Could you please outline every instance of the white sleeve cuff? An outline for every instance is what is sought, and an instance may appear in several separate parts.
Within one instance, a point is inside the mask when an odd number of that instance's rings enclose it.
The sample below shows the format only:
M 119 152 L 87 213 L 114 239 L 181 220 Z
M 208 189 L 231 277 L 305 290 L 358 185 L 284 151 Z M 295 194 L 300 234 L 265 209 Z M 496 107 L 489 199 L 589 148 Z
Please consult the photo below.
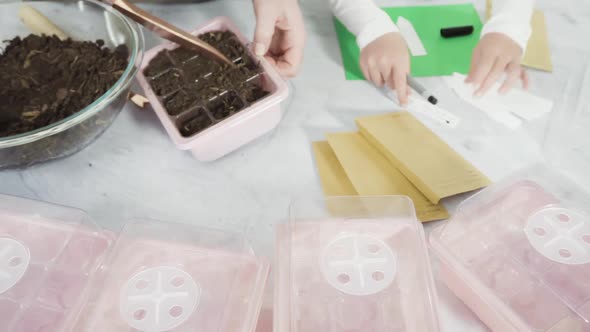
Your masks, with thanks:
M 487 22 L 482 31 L 482 36 L 491 33 L 501 33 L 509 37 L 519 45 L 524 53 L 526 49 L 528 41 L 532 33 L 531 23 L 534 7 L 535 0 L 494 0 L 493 14 L 490 20 Z
M 381 11 L 377 17 L 373 20 L 364 26 L 361 31 L 357 36 L 356 40 L 358 45 L 361 50 L 369 44 L 380 37 L 388 33 L 399 32 L 399 30 L 392 20 L 385 12 Z
M 492 17 L 484 27 L 482 31 L 482 36 L 491 33 L 501 33 L 507 36 L 517 43 L 522 49 L 523 53 L 526 49 L 528 41 L 532 33 L 532 30 L 530 22 L 530 18 L 526 22 L 516 22 L 505 19 L 502 16 Z

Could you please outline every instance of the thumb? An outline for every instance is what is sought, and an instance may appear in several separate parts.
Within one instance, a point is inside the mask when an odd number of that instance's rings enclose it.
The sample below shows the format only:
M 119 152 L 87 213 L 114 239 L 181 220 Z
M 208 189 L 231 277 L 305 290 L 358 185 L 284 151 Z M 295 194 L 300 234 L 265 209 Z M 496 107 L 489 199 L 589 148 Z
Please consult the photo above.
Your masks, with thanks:
M 275 25 L 277 18 L 274 12 L 270 7 L 268 9 L 269 3 L 264 1 L 256 1 L 260 3 L 260 8 L 256 8 L 256 16 L 257 16 L 255 33 L 254 38 L 254 51 L 256 55 L 261 56 L 266 54 L 270 46 L 271 41 L 274 33 Z

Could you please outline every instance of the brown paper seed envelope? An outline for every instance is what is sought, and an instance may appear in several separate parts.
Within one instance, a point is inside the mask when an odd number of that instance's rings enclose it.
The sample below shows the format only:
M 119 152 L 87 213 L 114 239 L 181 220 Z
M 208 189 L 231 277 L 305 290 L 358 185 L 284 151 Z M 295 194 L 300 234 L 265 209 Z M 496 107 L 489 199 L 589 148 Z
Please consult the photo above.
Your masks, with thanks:
M 358 196 L 358 195 L 337 158 L 332 149 L 327 141 L 321 142 L 314 142 L 312 146 L 320 179 L 325 196 L 329 197 L 338 196 Z M 365 209 L 369 207 L 358 206 L 357 204 L 347 204 L 339 200 L 326 199 L 326 207 L 332 216 L 347 218 L 351 216 L 362 215 L 368 215 L 371 213 Z
M 324 192 L 325 196 L 329 197 L 340 196 L 358 196 L 353 186 L 329 144 L 327 141 L 313 143 L 313 149 L 320 179 Z M 383 208 L 380 204 L 370 200 L 365 203 L 361 198 L 357 200 L 336 200 L 327 198 L 325 203 L 332 216 L 339 217 L 348 218 L 356 216 L 377 215 L 383 214 Z M 392 208 L 388 206 L 387 209 Z
M 437 203 L 443 198 L 475 190 L 490 185 L 490 180 L 408 112 L 397 112 L 381 115 L 364 117 L 356 120 L 363 136 L 380 151 L 386 156 L 388 160 L 404 174 L 431 202 Z
M 359 133 L 353 132 L 351 133 L 340 133 L 328 134 L 328 141 L 343 168 L 358 194 L 364 196 L 393 195 L 404 195 L 410 197 L 414 204 L 418 218 L 423 222 L 449 218 L 447 210 L 441 205 L 432 203 L 397 169 L 376 149 L 369 144 Z
M 352 184 L 348 178 L 344 170 L 338 161 L 336 156 L 327 141 L 322 141 L 318 142 L 314 142 L 312 146 L 321 183 L 325 196 L 356 196 L 357 194 Z
M 531 22 L 532 32 L 531 36 L 527 45 L 527 48 L 521 62 L 525 66 L 532 68 L 551 72 L 553 68 L 547 33 L 547 30 L 544 13 L 539 10 L 534 10 Z M 493 12 L 493 0 L 486 0 L 486 19 L 489 20 Z
M 548 40 L 546 23 L 545 20 L 545 16 L 543 12 L 539 10 L 535 10 L 532 19 L 532 34 L 528 43 L 522 62 L 523 65 L 532 68 L 551 72 L 553 68 L 550 49 Z

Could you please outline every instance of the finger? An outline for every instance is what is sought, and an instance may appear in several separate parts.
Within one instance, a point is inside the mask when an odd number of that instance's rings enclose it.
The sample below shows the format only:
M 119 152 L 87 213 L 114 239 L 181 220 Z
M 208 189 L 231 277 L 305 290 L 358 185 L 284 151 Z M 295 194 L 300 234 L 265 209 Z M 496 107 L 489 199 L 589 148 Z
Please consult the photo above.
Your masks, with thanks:
M 393 66 L 389 69 L 388 80 L 386 80 L 386 84 L 388 85 L 391 90 L 395 90 L 395 83 L 394 68 Z
M 530 86 L 530 82 L 529 78 L 528 71 L 523 68 L 521 70 L 521 78 L 524 90 L 528 90 Z
M 480 61 L 481 61 L 481 53 L 478 48 L 476 48 L 473 54 L 469 72 L 465 80 L 465 83 L 472 83 L 474 78 L 475 70 L 478 66 Z
M 290 61 L 285 58 L 281 58 L 276 61 L 276 65 L 275 66 L 278 70 L 281 75 L 287 77 L 292 77 L 296 76 L 299 71 L 300 66 L 298 62 L 294 62 Z
M 274 56 L 269 55 L 267 55 L 263 57 L 269 62 L 269 64 L 276 68 L 277 66 L 277 61 Z
M 490 71 L 494 65 L 495 61 L 495 57 L 491 56 L 481 56 L 475 65 L 471 74 L 472 79 L 469 82 L 473 84 L 478 88 L 481 88 L 482 83 L 488 75 Z
M 497 58 L 492 67 L 480 86 L 475 93 L 476 96 L 481 96 L 488 92 L 490 88 L 494 85 L 505 71 L 508 64 L 508 62 Z
M 404 80 L 406 88 L 407 93 L 406 94 L 408 97 L 408 99 L 412 92 L 412 90 L 410 87 L 408 81 L 407 83 L 407 79 L 410 74 L 411 69 L 410 68 L 410 61 L 408 58 L 408 60 L 402 68 L 403 68 L 404 76 Z
M 277 19 L 277 15 L 275 15 L 273 8 L 266 3 L 258 5 L 259 1 L 255 3 L 256 19 L 256 25 L 254 37 L 254 51 L 256 55 L 261 56 L 266 54 L 270 46 L 274 32 Z
M 268 55 L 273 57 L 275 62 L 275 67 L 279 72 L 282 76 L 291 77 L 295 76 L 298 72 L 301 63 L 303 58 L 303 47 L 288 46 L 291 42 L 284 38 L 287 38 L 282 36 L 283 40 L 279 43 L 282 44 L 270 49 Z
M 406 106 L 408 102 L 408 96 L 407 75 L 407 71 L 401 68 L 395 68 L 394 71 L 394 82 L 397 95 L 401 105 Z
M 500 88 L 499 91 L 500 94 L 505 94 L 510 91 L 515 84 L 520 79 L 522 72 L 521 68 L 519 64 L 515 62 L 511 62 L 508 66 L 506 70 L 507 74 L 507 76 L 504 82 Z
M 392 67 L 388 60 L 383 60 L 379 65 L 379 71 L 383 80 L 383 85 L 391 86 L 390 82 L 393 80 L 392 71 Z
M 287 77 L 294 77 L 298 73 L 300 65 L 300 61 L 290 58 L 286 56 L 291 51 L 288 51 L 285 55 L 280 57 L 281 58 L 276 59 L 276 63 L 275 66 L 281 75 Z
M 371 79 L 368 68 L 368 64 L 364 61 L 361 61 L 360 65 L 362 73 L 366 80 L 371 81 Z
M 384 82 L 383 83 L 383 78 L 381 73 L 376 65 L 370 63 L 368 71 L 369 71 L 370 80 L 378 87 L 382 87 Z
M 285 35 L 285 43 L 291 46 L 285 50 L 282 56 L 283 66 L 278 66 L 285 76 L 291 77 L 295 76 L 298 72 L 303 59 L 304 54 L 305 34 L 303 25 L 296 27 L 291 31 Z

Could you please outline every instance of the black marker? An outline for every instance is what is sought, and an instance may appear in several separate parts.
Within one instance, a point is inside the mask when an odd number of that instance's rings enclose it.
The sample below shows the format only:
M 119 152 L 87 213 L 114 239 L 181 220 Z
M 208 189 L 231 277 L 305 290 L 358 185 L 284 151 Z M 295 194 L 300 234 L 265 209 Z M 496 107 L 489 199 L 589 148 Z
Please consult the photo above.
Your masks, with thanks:
M 471 35 L 474 31 L 474 27 L 470 25 L 471 26 L 464 26 L 454 27 L 442 28 L 440 31 L 442 37 L 445 38 L 450 38 L 464 36 Z
M 410 87 L 415 90 L 423 97 L 427 99 L 431 104 L 436 105 L 438 102 L 437 98 L 428 90 L 418 82 L 412 77 L 408 75 L 407 80 Z

